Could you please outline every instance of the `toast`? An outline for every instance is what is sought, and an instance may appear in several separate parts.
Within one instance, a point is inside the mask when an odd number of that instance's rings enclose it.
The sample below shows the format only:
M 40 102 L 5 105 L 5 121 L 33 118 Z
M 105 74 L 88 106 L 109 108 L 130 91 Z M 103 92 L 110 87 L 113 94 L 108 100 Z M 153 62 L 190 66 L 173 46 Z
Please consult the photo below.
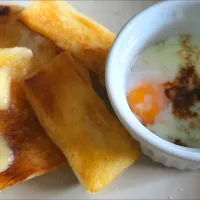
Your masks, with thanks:
M 88 84 L 77 70 L 72 56 L 69 53 L 65 52 L 57 56 L 52 63 L 39 71 L 26 78 L 24 83 L 27 96 L 40 122 L 50 137 L 58 146 L 62 150 L 74 172 L 80 181 L 86 188 L 89 192 L 93 193 L 98 191 L 109 183 L 126 168 L 130 166 L 138 158 L 140 153 L 137 144 L 114 116 L 110 114 L 107 108 L 101 99 L 97 95 L 89 84 Z
M 104 27 L 100 25 L 76 11 L 76 10 L 65 1 L 55 1 L 53 0 L 49 1 L 45 1 L 41 0 L 39 1 L 33 1 L 30 6 L 24 9 L 20 14 L 20 21 L 27 25 L 31 29 L 37 32 L 51 40 L 60 48 L 69 52 L 79 59 L 91 70 L 99 74 L 103 74 L 105 70 L 105 64 L 108 53 L 115 38 L 115 34 L 114 34 Z
M 31 50 L 26 48 L 17 48 L 0 49 L 0 70 L 7 70 L 10 77 L 10 90 L 9 107 L 5 110 L 0 110 L 0 137 L 4 138 L 9 147 L 12 152 L 13 158 L 11 163 L 6 170 L 0 173 L 0 191 L 11 186 L 47 172 L 61 165 L 67 161 L 63 154 L 47 135 L 37 119 L 25 95 L 23 87 L 23 80 L 31 68 L 31 60 L 33 55 Z
M 54 59 L 56 55 L 58 55 L 62 50 L 56 46 L 53 42 L 32 31 L 21 23 L 19 22 L 18 17 L 19 13 L 23 10 L 23 8 L 14 6 L 4 6 L 0 5 L 0 48 L 9 48 L 18 46 L 22 47 L 26 47 L 32 50 L 32 51 L 34 55 L 34 59 L 32 59 L 32 64 L 31 71 L 36 71 Z M 90 83 L 91 83 L 91 79 L 88 71 L 87 68 L 82 65 L 79 65 L 78 68 L 80 72 L 86 80 Z

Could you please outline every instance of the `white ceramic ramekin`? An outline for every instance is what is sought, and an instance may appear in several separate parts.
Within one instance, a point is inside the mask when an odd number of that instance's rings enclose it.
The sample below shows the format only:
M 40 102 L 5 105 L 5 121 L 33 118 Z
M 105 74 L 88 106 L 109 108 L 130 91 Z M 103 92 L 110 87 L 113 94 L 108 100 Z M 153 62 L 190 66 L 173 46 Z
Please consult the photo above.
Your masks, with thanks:
M 118 117 L 122 123 L 135 139 L 136 139 L 141 143 L 142 151 L 154 160 L 163 164 L 169 167 L 174 167 L 180 169 L 196 169 L 200 168 L 200 149 L 196 149 L 183 147 L 173 144 L 160 138 L 151 132 L 141 124 L 129 108 L 126 98 L 126 93 L 127 75 L 134 59 L 140 51 L 149 45 L 168 36 L 175 35 L 183 33 L 188 34 L 200 34 L 200 1 L 193 1 L 165 1 L 157 4 L 145 10 L 130 20 L 122 29 L 118 35 L 109 54 L 106 69 L 106 85 L 109 97 L 113 107 Z

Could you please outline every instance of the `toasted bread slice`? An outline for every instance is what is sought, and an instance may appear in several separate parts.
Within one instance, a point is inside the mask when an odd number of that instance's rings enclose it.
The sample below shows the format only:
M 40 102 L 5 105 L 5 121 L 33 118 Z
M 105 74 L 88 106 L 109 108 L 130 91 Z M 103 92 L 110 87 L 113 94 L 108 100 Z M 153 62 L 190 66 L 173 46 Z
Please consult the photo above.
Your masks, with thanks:
M 17 20 L 18 15 L 22 9 L 18 7 L 8 6 L 4 6 L 0 5 L 0 48 L 10 48 L 18 46 L 22 47 L 26 47 L 32 50 L 33 54 L 34 54 L 34 58 L 32 61 L 32 69 L 36 70 L 47 63 L 51 61 L 52 61 L 59 51 L 58 47 L 55 46 L 54 43 L 47 39 L 37 34 L 30 30 L 25 26 L 18 21 Z
M 110 114 L 102 100 L 97 95 L 89 84 L 81 76 L 76 69 L 75 63 L 70 54 L 65 52 L 56 57 L 50 66 L 45 67 L 38 72 L 25 79 L 25 90 L 28 98 L 39 120 L 47 133 L 63 152 L 67 158 L 73 170 L 82 184 L 86 187 L 89 192 L 93 193 L 104 187 L 126 168 L 130 166 L 140 155 L 137 144 L 130 136 L 115 117 Z
M 62 50 L 56 46 L 53 42 L 32 31 L 17 20 L 19 14 L 23 8 L 14 6 L 4 6 L 0 5 L 0 48 L 7 48 L 19 46 L 24 47 L 31 49 L 34 55 L 34 59 L 32 61 L 32 66 L 31 70 L 36 71 L 45 65 L 53 60 L 57 54 L 59 54 Z M 82 65 L 79 65 L 78 68 L 88 83 L 91 83 L 91 79 L 88 71 L 87 68 Z
M 59 47 L 65 50 L 70 52 L 79 59 L 83 62 L 92 70 L 98 73 L 103 73 L 105 69 L 105 64 L 107 55 L 110 49 L 115 37 L 115 35 L 104 27 L 100 25 L 88 18 L 79 13 L 66 2 L 61 0 L 62 1 L 45 1 L 41 0 L 39 1 L 35 1 L 28 7 L 24 9 L 20 15 L 20 19 L 25 25 L 56 43 Z
M 46 134 L 37 119 L 25 95 L 23 87 L 23 82 L 24 76 L 26 76 L 30 68 L 30 62 L 33 55 L 30 49 L 24 48 L 11 48 L 7 49 L 0 49 L 0 70 L 7 69 L 11 80 L 10 91 L 10 98 L 8 110 L 0 110 L 0 137 L 3 137 L 6 141 L 13 154 L 13 160 L 8 169 L 0 173 L 0 190 L 21 182 L 49 171 L 57 167 L 66 162 L 66 159 L 62 153 Z

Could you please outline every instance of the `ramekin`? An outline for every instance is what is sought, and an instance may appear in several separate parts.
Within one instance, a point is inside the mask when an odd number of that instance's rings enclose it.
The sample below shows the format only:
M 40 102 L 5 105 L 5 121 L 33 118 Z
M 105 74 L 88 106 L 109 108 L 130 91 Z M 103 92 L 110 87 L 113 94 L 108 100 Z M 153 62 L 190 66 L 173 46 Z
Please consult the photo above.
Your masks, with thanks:
M 128 74 L 132 63 L 134 59 L 141 51 L 143 49 L 156 41 L 163 39 L 169 36 L 180 34 L 196 34 L 200 35 L 200 1 L 163 1 L 145 10 L 134 17 L 123 27 L 117 36 L 111 49 L 107 59 L 106 70 L 106 85 L 109 98 L 118 118 L 134 138 L 140 142 L 141 146 L 142 152 L 157 162 L 161 163 L 168 167 L 174 167 L 180 169 L 196 169 L 200 168 L 200 149 L 189 148 L 176 145 L 162 139 L 154 134 L 141 124 L 130 109 L 126 97 L 126 87 Z

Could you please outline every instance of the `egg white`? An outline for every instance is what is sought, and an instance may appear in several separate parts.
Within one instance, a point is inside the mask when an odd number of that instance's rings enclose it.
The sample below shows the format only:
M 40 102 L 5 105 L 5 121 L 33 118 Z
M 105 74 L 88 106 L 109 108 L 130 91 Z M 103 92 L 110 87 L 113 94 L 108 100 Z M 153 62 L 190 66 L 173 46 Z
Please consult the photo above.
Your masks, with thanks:
M 167 39 L 163 41 L 153 45 L 144 50 L 138 57 L 134 62 L 131 70 L 128 87 L 128 91 L 133 88 L 135 88 L 147 82 L 161 84 L 174 81 L 181 68 L 185 66 L 185 61 L 181 55 L 180 57 L 180 51 L 183 50 L 181 44 L 181 36 L 174 36 Z M 185 144 L 189 147 L 200 147 L 200 102 L 198 102 L 190 109 L 198 113 L 198 117 L 189 119 L 180 119 L 175 116 L 172 111 L 172 104 L 170 103 L 157 115 L 155 123 L 146 125 L 148 129 L 160 137 L 171 142 L 175 142 L 175 140 L 179 140 Z M 192 36 L 190 42 L 191 44 L 196 46 L 199 53 L 197 56 L 196 67 L 197 74 L 200 76 L 200 56 L 198 57 L 200 54 L 200 37 L 196 36 Z
M 198 146 L 200 147 L 200 114 L 199 116 L 194 118 L 188 119 L 187 120 L 178 118 L 173 114 L 172 110 L 172 106 L 170 103 L 165 109 L 160 112 L 157 116 L 155 124 L 151 125 L 147 125 L 147 128 L 160 137 L 171 142 L 172 141 L 179 140 L 189 146 L 191 146 L 192 141 L 194 141 L 199 140 Z M 193 108 L 193 109 L 198 108 L 200 107 L 200 103 L 197 103 Z
M 131 89 L 136 87 L 147 81 L 147 80 L 152 83 L 161 83 L 172 82 L 175 78 L 179 71 L 184 62 L 180 55 L 179 57 L 179 52 L 181 49 L 180 42 L 180 38 L 179 36 L 175 36 L 163 41 L 149 47 L 142 52 L 134 62 L 132 66 L 128 86 L 128 91 Z

